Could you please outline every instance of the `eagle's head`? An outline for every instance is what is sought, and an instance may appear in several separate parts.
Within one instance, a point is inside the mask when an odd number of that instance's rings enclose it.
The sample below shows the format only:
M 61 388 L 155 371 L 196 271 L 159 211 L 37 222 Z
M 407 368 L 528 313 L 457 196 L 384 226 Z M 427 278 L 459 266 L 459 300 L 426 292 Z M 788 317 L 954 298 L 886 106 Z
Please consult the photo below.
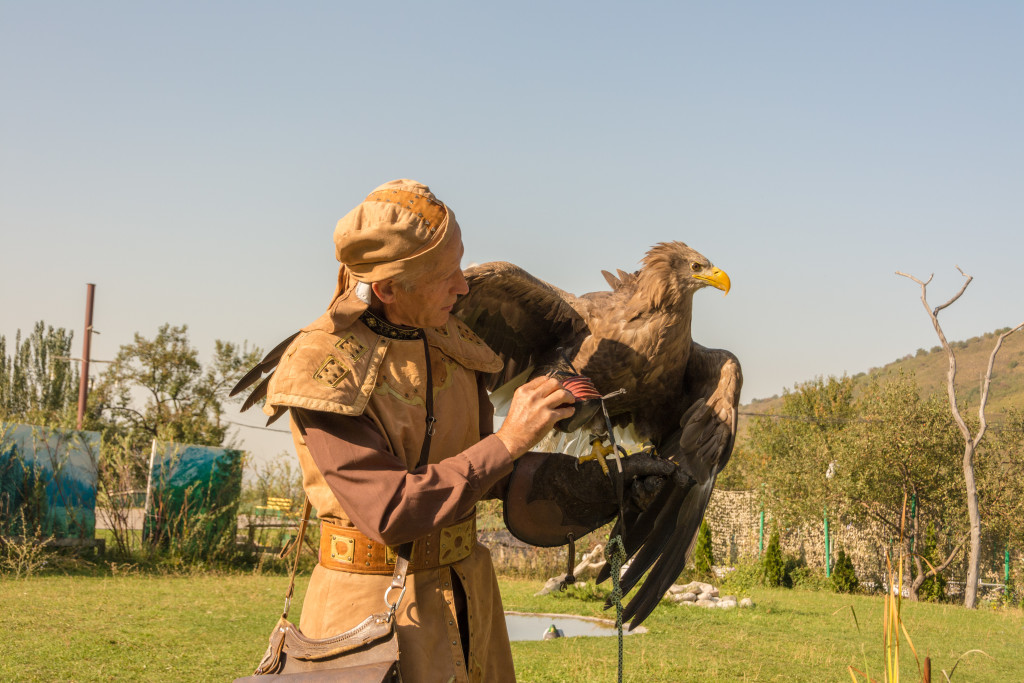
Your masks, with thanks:
M 669 307 L 689 301 L 697 290 L 707 286 L 712 286 L 723 291 L 727 294 L 731 286 L 729 277 L 725 272 L 713 266 L 709 260 L 700 253 L 679 241 L 659 243 L 650 249 L 642 261 L 643 266 L 638 275 L 638 292 L 647 299 L 653 308 Z

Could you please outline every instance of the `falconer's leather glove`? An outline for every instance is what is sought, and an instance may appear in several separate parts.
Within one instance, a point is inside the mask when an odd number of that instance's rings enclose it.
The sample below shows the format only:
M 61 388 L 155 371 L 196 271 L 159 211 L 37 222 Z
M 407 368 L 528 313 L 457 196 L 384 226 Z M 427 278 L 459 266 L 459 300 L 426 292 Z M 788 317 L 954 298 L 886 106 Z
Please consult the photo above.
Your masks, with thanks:
M 614 519 L 620 508 L 614 483 L 595 460 L 580 464 L 575 457 L 563 454 L 530 452 L 518 459 L 510 476 L 503 507 L 506 526 L 515 537 L 531 545 L 549 547 L 565 544 L 567 537 L 580 538 Z M 643 510 L 659 491 L 665 480 L 676 472 L 677 466 L 670 461 L 641 452 L 622 459 L 623 469 L 623 506 Z M 615 464 L 609 461 L 613 476 L 619 476 Z

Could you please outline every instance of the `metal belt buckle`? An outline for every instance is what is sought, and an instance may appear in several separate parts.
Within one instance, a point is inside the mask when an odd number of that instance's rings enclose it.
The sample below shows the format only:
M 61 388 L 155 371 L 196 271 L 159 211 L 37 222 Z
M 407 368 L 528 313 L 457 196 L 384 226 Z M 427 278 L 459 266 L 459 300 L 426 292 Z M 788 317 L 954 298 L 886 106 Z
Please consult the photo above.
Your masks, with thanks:
M 475 535 L 475 517 L 466 521 L 441 530 L 439 542 L 439 563 L 448 564 L 463 559 L 468 556 L 476 540 Z
M 346 536 L 335 534 L 331 534 L 330 539 L 331 559 L 342 563 L 353 564 L 354 560 L 355 540 Z

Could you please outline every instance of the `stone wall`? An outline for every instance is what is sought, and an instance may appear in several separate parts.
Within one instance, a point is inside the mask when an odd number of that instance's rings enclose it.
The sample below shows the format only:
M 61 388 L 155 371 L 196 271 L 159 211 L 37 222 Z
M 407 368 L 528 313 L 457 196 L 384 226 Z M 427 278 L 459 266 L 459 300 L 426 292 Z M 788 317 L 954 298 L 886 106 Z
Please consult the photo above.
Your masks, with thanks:
M 478 536 L 479 541 L 488 547 L 497 573 L 507 576 L 515 576 L 542 580 L 566 572 L 568 557 L 567 545 L 550 548 L 540 548 L 528 545 L 512 536 L 506 529 L 479 531 Z M 577 562 L 592 545 L 601 541 L 593 533 L 576 543 L 577 552 L 576 557 Z
M 759 505 L 755 491 L 731 491 L 715 489 L 705 516 L 712 531 L 713 551 L 716 564 L 732 565 L 740 561 L 753 561 L 758 557 L 759 535 Z M 862 523 L 856 526 L 843 520 L 842 509 L 829 515 L 829 531 L 831 538 L 831 561 L 834 566 L 840 548 L 849 554 L 859 579 L 879 583 L 886 577 L 886 551 L 895 552 L 895 541 L 889 529 L 876 522 Z M 801 559 L 810 567 L 824 571 L 824 515 L 810 523 L 780 530 L 780 539 L 783 552 Z M 1003 581 L 1003 556 L 1005 541 L 994 542 L 983 536 L 981 578 L 982 582 L 999 583 Z M 966 553 L 944 573 L 951 584 L 966 577 Z M 1011 557 L 1011 572 L 1024 577 L 1024 554 L 1017 550 Z M 767 548 L 773 524 L 770 512 L 765 513 L 764 543 Z
M 713 550 L 716 563 L 733 565 L 737 562 L 756 560 L 759 554 L 759 518 L 760 506 L 755 491 L 731 491 L 716 489 L 713 494 L 705 517 L 712 531 Z M 840 547 L 850 556 L 858 575 L 864 579 L 880 578 L 884 573 L 885 551 L 889 546 L 889 533 L 878 524 L 869 524 L 859 528 L 842 522 L 841 515 L 837 514 L 829 519 L 833 565 Z M 824 521 L 822 517 L 812 523 L 780 530 L 780 540 L 784 553 L 800 558 L 810 567 L 824 570 L 825 541 L 824 536 Z M 770 512 L 765 513 L 764 545 L 767 546 L 773 525 Z
M 715 489 L 705 516 L 712 530 L 713 552 L 716 565 L 732 566 L 739 562 L 755 562 L 759 556 L 759 503 L 755 492 Z M 545 578 L 563 573 L 566 568 L 567 552 L 565 546 L 546 549 L 530 547 L 511 536 L 501 523 L 499 514 L 491 524 L 483 523 L 479 538 L 490 550 L 498 573 L 535 578 Z M 886 574 L 884 553 L 895 544 L 888 530 L 875 522 L 856 526 L 845 522 L 839 512 L 829 517 L 833 566 L 841 548 L 850 556 L 860 580 L 880 584 Z M 783 552 L 803 560 L 808 567 L 824 571 L 824 519 L 820 518 L 796 528 L 782 529 L 780 538 Z M 983 552 L 982 581 L 1002 582 L 1002 552 L 1004 545 Z M 609 529 L 606 527 L 577 541 L 577 560 L 596 544 L 605 542 Z M 1012 570 L 1019 581 L 1024 584 L 1024 555 L 1017 549 L 1011 558 Z M 962 580 L 966 573 L 965 561 L 945 574 L 951 581 Z M 767 547 L 773 524 L 771 512 L 765 514 L 764 543 Z

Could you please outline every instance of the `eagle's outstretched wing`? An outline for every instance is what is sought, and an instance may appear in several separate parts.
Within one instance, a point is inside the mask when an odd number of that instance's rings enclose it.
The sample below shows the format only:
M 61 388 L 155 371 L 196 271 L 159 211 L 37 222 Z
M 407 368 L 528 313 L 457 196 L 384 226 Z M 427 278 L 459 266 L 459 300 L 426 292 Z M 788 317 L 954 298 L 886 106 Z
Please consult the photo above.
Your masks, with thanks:
M 646 510 L 628 516 L 622 521 L 627 555 L 632 561 L 621 578 L 623 594 L 632 589 L 649 569 L 650 574 L 624 610 L 623 619 L 631 621 L 631 629 L 640 624 L 653 610 L 683 569 L 692 549 L 718 474 L 728 461 L 735 441 L 742 374 L 737 358 L 727 351 L 708 349 L 694 343 L 686 372 L 684 387 L 679 403 L 681 410 L 680 428 L 661 441 L 659 453 L 680 466 L 675 479 L 666 483 Z M 606 566 L 597 581 L 608 578 L 610 569 Z
M 559 346 L 570 342 L 587 331 L 586 322 L 573 306 L 574 296 L 536 278 L 517 266 L 506 262 L 492 262 L 470 267 L 465 272 L 470 292 L 458 300 L 452 312 L 473 329 L 505 362 L 504 369 L 491 378 L 487 388 L 491 390 L 508 382 L 528 367 L 536 365 L 540 359 L 554 353 Z

